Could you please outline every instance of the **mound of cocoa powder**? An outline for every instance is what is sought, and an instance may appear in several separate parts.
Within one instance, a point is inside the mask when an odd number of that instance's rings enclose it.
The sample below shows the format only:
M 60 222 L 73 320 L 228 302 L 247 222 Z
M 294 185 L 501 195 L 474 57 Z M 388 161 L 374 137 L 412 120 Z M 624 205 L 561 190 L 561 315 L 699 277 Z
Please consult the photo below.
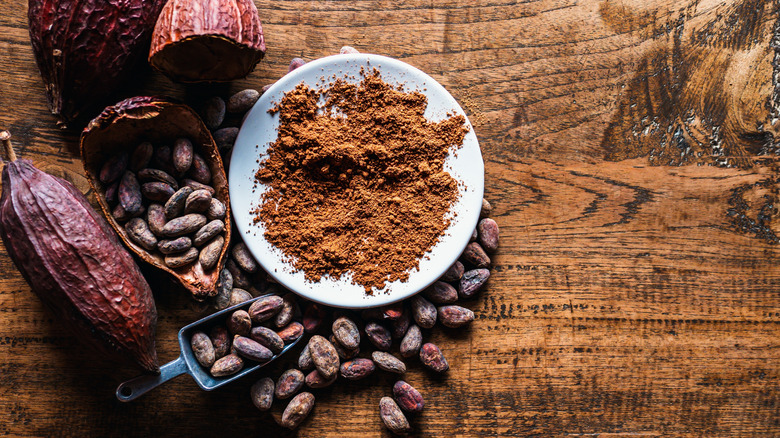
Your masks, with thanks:
M 256 173 L 256 180 L 269 186 L 255 211 L 255 223 L 263 221 L 266 239 L 285 253 L 296 268 L 303 271 L 307 279 L 318 282 L 324 275 L 336 278 L 350 273 L 354 282 L 365 287 L 367 293 L 383 288 L 385 282 L 408 279 L 408 270 L 418 268 L 420 260 L 440 238 L 450 222 L 447 212 L 458 197 L 457 182 L 442 167 L 450 149 L 460 147 L 468 130 L 463 116 L 450 116 L 435 123 L 423 117 L 428 100 L 421 92 L 405 92 L 384 82 L 377 70 L 370 73 L 363 72 L 360 84 L 352 84 L 340 79 L 321 89 L 313 89 L 302 83 L 286 94 L 271 112 L 279 112 L 280 120 L 277 140 L 270 145 L 267 158 Z M 321 96 L 325 104 L 317 104 Z

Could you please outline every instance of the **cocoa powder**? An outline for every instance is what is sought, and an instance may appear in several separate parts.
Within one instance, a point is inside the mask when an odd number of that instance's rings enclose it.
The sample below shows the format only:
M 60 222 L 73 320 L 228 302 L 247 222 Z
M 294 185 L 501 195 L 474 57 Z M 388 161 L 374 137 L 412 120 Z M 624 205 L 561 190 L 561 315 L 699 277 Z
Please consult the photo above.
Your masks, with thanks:
M 418 267 L 419 261 L 437 242 L 450 223 L 447 213 L 458 196 L 457 182 L 442 167 L 450 150 L 460 147 L 468 130 L 464 116 L 449 116 L 438 122 L 429 121 L 423 116 L 428 100 L 421 92 L 405 92 L 384 82 L 376 69 L 372 73 L 362 72 L 363 80 L 357 85 L 339 79 L 323 89 L 313 89 L 302 83 L 286 94 L 271 112 L 278 112 L 280 117 L 277 140 L 270 145 L 267 157 L 256 174 L 256 180 L 268 186 L 255 213 L 255 223 L 264 222 L 266 240 L 283 251 L 295 268 L 303 271 L 307 279 L 316 282 L 326 275 L 336 279 L 348 273 L 354 283 L 364 286 L 367 293 L 382 289 L 386 282 L 408 279 L 409 271 Z M 325 103 L 317 104 L 321 96 Z

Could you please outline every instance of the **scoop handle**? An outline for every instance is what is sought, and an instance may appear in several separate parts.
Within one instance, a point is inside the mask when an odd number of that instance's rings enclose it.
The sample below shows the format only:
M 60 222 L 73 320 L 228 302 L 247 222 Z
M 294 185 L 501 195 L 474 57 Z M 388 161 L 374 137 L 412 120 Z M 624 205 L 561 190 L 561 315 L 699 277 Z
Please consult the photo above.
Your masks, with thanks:
M 190 372 L 182 356 L 178 358 L 161 366 L 159 375 L 143 375 L 124 382 L 119 385 L 116 391 L 116 395 L 117 399 L 123 402 L 129 402 L 139 397 L 154 388 L 175 377 Z

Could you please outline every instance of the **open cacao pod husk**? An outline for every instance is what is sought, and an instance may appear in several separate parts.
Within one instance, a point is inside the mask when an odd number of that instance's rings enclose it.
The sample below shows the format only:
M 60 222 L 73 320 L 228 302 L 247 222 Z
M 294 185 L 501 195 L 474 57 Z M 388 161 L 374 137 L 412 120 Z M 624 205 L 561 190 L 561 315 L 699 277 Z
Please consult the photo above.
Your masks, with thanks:
M 156 69 L 175 81 L 184 82 L 224 82 L 246 77 L 263 57 L 266 49 L 260 19 L 255 5 L 252 0 L 216 0 L 208 1 L 186 0 L 169 0 L 161 12 L 154 29 L 149 55 L 149 62 Z
M 225 262 L 231 235 L 231 221 L 228 182 L 218 149 L 209 131 L 195 111 L 186 105 L 158 97 L 133 97 L 105 109 L 100 115 L 91 121 L 81 134 L 80 147 L 85 173 L 97 196 L 98 203 L 103 214 L 128 248 L 143 260 L 171 275 L 193 294 L 195 299 L 202 300 L 215 295 L 217 280 Z M 181 136 L 190 139 L 196 152 L 202 156 L 212 175 L 211 185 L 214 189 L 214 197 L 223 203 L 226 209 L 224 240 L 217 262 L 211 269 L 204 269 L 199 260 L 183 267 L 173 268 L 166 265 L 164 256 L 158 252 L 146 250 L 130 238 L 124 226 L 115 219 L 105 195 L 109 184 L 101 183 L 100 172 L 106 161 L 124 152 L 132 153 L 134 148 L 143 142 L 168 145 Z

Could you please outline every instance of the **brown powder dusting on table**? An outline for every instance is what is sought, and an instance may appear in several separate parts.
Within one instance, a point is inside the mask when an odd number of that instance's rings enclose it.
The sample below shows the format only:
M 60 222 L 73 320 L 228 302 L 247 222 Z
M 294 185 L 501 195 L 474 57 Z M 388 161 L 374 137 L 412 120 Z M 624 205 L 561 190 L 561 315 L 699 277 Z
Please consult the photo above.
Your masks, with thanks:
M 428 99 L 419 92 L 405 92 L 384 82 L 377 70 L 370 73 L 362 72 L 363 78 L 360 84 L 351 84 L 339 79 L 323 90 L 314 90 L 302 83 L 286 94 L 271 112 L 279 112 L 280 120 L 277 140 L 270 145 L 267 159 L 262 163 L 255 178 L 270 187 L 255 212 L 255 223 L 262 221 L 266 228 L 265 237 L 272 244 L 281 249 L 297 269 L 302 270 L 308 280 L 319 281 L 324 275 L 336 278 L 351 272 L 353 282 L 365 287 L 367 294 L 384 287 L 385 282 L 409 279 L 408 270 L 417 268 L 420 260 L 434 245 L 449 225 L 448 210 L 458 197 L 457 182 L 442 168 L 450 147 L 460 147 L 468 130 L 463 116 L 451 116 L 439 122 L 430 122 L 423 116 Z M 321 95 L 325 98 L 324 112 L 317 103 Z

